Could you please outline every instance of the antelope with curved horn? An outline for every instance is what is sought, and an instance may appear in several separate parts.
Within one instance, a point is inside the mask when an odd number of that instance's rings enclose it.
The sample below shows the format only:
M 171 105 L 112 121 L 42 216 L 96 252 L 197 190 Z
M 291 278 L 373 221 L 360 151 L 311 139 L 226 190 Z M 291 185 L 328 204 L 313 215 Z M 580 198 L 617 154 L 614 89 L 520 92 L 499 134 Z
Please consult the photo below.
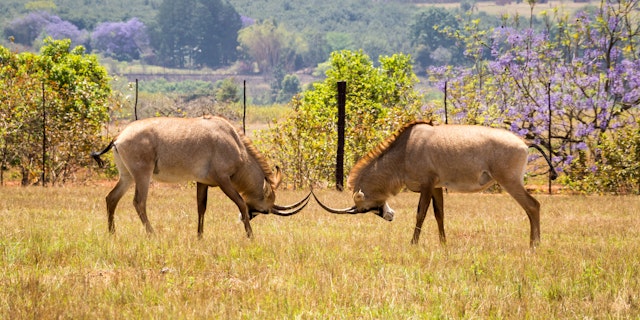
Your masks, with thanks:
M 534 247 L 540 242 L 540 203 L 524 189 L 524 177 L 528 156 L 528 148 L 533 147 L 542 153 L 550 168 L 551 179 L 555 179 L 557 175 L 550 161 L 539 146 L 532 143 L 527 143 L 507 130 L 479 126 L 461 125 L 451 125 L 433 126 L 425 122 L 416 121 L 408 124 L 357 162 L 349 174 L 348 185 L 353 192 L 354 207 L 342 209 L 333 209 L 316 200 L 326 211 L 338 214 L 355 214 L 373 211 L 385 220 L 392 221 L 394 217 L 394 212 L 387 203 L 388 198 L 395 195 L 405 186 L 412 191 L 420 193 L 416 223 L 412 243 L 417 244 L 428 207 L 433 199 L 433 209 L 438 226 L 440 242 L 445 243 L 443 199 L 443 188 L 463 192 L 479 192 L 497 183 L 513 197 L 525 211 L 530 221 L 530 246 Z
M 217 117 L 185 118 L 170 118 L 160 117 L 135 121 L 127 126 L 103 151 L 91 153 L 100 166 L 105 166 L 100 156 L 113 148 L 115 162 L 119 172 L 119 181 L 106 198 L 108 217 L 108 230 L 114 234 L 114 214 L 117 204 L 131 184 L 135 182 L 134 206 L 148 233 L 153 233 L 153 229 L 147 218 L 146 209 L 146 202 L 151 179 L 163 182 L 178 182 L 193 181 L 197 183 L 198 236 L 202 237 L 205 212 L 209 187 L 219 187 L 238 207 L 248 238 L 253 236 L 250 220 L 260 213 L 287 216 L 295 214 L 304 208 L 308 202 L 310 194 L 293 205 L 281 206 L 275 204 L 275 191 L 281 180 L 281 170 L 277 167 L 274 173 L 265 160 L 248 138 L 238 133 L 234 127 L 225 119 Z

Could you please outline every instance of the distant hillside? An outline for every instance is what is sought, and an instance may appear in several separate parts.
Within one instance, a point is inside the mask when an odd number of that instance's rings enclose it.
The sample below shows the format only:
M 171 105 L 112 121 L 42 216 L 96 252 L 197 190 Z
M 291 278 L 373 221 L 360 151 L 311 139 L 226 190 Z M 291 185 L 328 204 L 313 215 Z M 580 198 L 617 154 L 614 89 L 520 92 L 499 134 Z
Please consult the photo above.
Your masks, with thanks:
M 50 12 L 74 24 L 80 29 L 93 29 L 97 23 L 107 21 L 125 21 L 133 17 L 137 17 L 142 21 L 146 23 L 151 22 L 155 19 L 157 9 L 162 0 L 66 0 L 44 1 L 0 0 L 0 26 L 3 27 L 9 22 L 15 18 L 26 14 L 32 11 L 45 10 Z
M 163 0 L 59 0 L 51 1 L 0 0 L 0 26 L 4 26 L 8 21 L 32 11 L 41 10 L 46 10 L 76 24 L 80 29 L 90 29 L 98 23 L 106 21 L 124 21 L 136 16 L 145 23 L 154 21 L 157 10 Z M 401 3 L 405 1 L 386 1 L 382 2 L 363 0 L 333 0 L 289 1 L 279 0 L 271 1 L 259 0 L 255 1 L 239 0 L 228 1 L 242 14 L 258 19 L 273 17 L 280 21 L 302 21 L 308 19 L 316 19 L 319 12 L 325 15 L 331 15 L 335 8 L 356 8 L 365 9 L 369 7 L 384 6 L 390 3 Z

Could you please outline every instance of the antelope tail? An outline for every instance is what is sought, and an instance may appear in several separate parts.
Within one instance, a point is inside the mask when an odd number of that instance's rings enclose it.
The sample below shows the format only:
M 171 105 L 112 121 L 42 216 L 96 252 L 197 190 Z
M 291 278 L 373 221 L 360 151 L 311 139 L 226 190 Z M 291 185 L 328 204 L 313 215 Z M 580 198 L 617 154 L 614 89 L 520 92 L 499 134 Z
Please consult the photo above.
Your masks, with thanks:
M 93 152 L 91 153 L 91 157 L 97 162 L 100 168 L 104 168 L 105 164 L 103 160 L 99 157 L 110 150 L 114 145 L 114 141 L 112 140 L 106 148 L 99 152 Z
M 550 168 L 550 176 L 551 180 L 555 180 L 558 176 L 558 175 L 553 166 L 550 160 L 543 150 L 539 145 L 532 143 L 527 143 L 528 148 L 534 148 L 538 150 L 542 155 L 548 164 Z

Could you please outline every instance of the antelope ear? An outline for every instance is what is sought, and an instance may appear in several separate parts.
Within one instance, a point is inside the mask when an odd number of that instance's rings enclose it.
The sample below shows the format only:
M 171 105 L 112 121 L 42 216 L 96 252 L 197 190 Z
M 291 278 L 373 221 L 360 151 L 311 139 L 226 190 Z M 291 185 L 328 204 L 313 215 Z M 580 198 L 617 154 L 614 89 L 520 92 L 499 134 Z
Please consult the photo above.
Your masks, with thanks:
M 364 193 L 360 190 L 358 191 L 353 193 L 353 200 L 356 201 L 362 201 L 366 198 L 365 197 Z
M 273 192 L 271 186 L 266 179 L 265 179 L 263 183 L 263 190 L 264 198 L 267 199 L 270 197 Z
M 273 176 L 272 180 L 274 181 L 274 190 L 278 188 L 282 180 L 282 174 L 281 170 L 279 166 L 276 166 L 275 169 L 276 169 L 274 173 L 273 172 Z

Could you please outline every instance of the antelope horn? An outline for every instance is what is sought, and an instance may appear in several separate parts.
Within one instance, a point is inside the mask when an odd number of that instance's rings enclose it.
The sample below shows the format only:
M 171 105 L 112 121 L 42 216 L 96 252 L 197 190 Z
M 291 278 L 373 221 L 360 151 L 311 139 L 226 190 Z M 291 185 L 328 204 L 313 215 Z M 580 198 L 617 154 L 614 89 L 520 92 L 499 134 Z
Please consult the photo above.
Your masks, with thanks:
M 357 209 L 355 205 L 353 207 L 342 209 L 334 209 L 329 207 L 325 205 L 318 199 L 313 191 L 311 193 L 318 204 L 325 210 L 331 213 L 338 214 L 356 214 L 358 213 Z
M 283 210 L 288 210 L 286 209 L 277 209 L 280 208 L 285 208 L 285 207 L 275 206 L 270 210 L 270 213 L 280 216 L 288 216 L 293 215 L 299 212 L 303 209 L 305 208 L 309 201 L 310 194 L 303 199 L 299 202 L 294 205 L 288 206 L 287 207 L 290 208 L 294 208 L 304 202 L 304 204 L 296 209 L 294 209 L 290 211 L 280 211 Z
M 273 209 L 280 210 L 288 210 L 296 208 L 305 201 L 308 200 L 311 195 L 311 193 L 310 192 L 307 196 L 298 202 L 294 204 L 286 206 L 280 206 L 275 204 L 273 205 Z

